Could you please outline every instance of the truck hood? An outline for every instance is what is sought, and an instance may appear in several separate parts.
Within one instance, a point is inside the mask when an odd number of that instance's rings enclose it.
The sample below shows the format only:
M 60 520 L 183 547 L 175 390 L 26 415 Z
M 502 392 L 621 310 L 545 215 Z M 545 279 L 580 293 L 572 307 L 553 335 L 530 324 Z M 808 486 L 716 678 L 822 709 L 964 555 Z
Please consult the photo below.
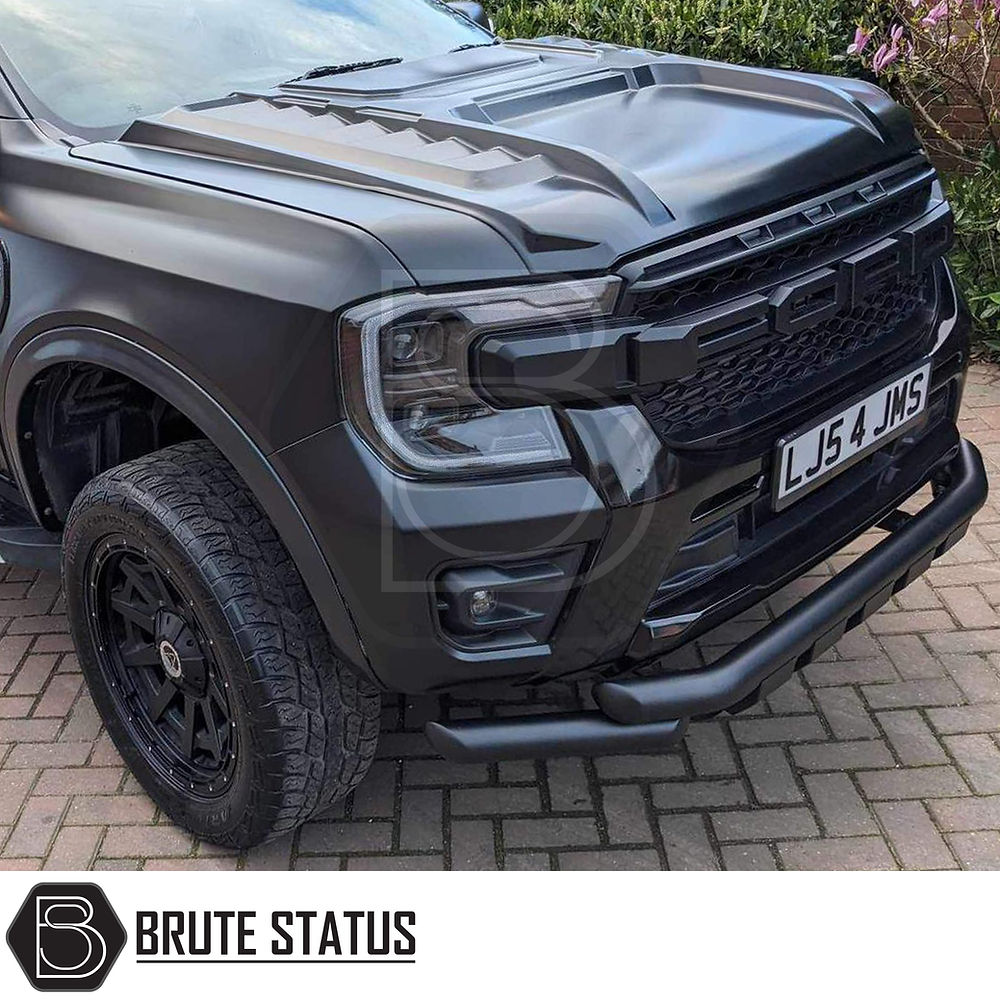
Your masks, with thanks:
M 118 142 L 80 146 L 75 155 L 259 197 L 362 226 L 389 247 L 414 275 L 453 266 L 454 250 L 437 260 L 439 237 L 456 231 L 455 214 L 466 218 L 463 253 L 476 252 L 469 231 L 482 231 L 486 242 L 502 236 L 527 272 L 577 271 L 608 266 L 623 255 L 693 230 L 748 215 L 864 175 L 909 155 L 919 146 L 908 114 L 879 89 L 863 82 L 732 66 L 567 39 L 510 42 L 304 82 L 179 109 L 134 123 Z

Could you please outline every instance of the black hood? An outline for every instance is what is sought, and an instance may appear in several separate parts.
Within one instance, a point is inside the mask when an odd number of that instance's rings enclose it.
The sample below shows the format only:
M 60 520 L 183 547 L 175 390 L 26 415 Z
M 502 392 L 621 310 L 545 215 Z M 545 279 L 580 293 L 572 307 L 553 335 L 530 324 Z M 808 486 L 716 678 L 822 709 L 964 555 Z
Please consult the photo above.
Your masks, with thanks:
M 918 146 L 909 116 L 880 89 L 857 81 L 745 68 L 562 39 L 503 44 L 304 82 L 169 112 L 134 124 L 118 143 L 83 147 L 76 154 L 191 180 L 213 183 L 357 224 L 369 230 L 411 267 L 415 234 L 400 232 L 399 214 L 384 207 L 403 200 L 473 219 L 503 236 L 529 271 L 571 271 L 606 266 L 622 255 L 686 232 L 754 213 L 872 172 L 911 154 Z M 423 253 L 433 258 L 433 240 L 424 240 Z M 384 204 L 373 212 L 373 194 Z

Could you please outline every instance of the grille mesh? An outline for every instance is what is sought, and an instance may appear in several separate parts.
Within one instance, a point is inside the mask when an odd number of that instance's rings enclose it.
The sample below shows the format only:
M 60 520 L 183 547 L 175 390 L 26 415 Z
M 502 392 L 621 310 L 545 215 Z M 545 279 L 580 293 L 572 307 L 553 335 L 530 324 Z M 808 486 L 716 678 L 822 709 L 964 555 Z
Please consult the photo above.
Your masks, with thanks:
M 930 295 L 930 274 L 915 278 L 895 279 L 874 290 L 868 299 L 854 309 L 796 334 L 771 334 L 737 352 L 705 361 L 693 376 L 648 387 L 641 394 L 644 412 L 657 432 L 671 441 L 685 442 L 749 425 L 817 392 L 830 390 L 833 380 L 903 345 L 911 345 L 914 355 L 919 352 L 926 308 Z
M 779 284 L 788 277 L 803 273 L 844 257 L 856 249 L 874 243 L 882 236 L 899 228 L 926 207 L 929 189 L 922 187 L 915 191 L 887 202 L 852 220 L 824 228 L 811 235 L 780 247 L 758 253 L 750 258 L 703 271 L 695 276 L 669 284 L 669 277 L 663 276 L 664 284 L 651 290 L 636 292 L 630 310 L 639 315 L 666 318 L 697 311 L 742 295 Z M 639 278 L 643 283 L 658 276 L 657 270 L 651 267 Z M 684 260 L 671 264 L 674 270 L 684 266 Z M 719 255 L 723 250 L 716 247 L 715 252 Z

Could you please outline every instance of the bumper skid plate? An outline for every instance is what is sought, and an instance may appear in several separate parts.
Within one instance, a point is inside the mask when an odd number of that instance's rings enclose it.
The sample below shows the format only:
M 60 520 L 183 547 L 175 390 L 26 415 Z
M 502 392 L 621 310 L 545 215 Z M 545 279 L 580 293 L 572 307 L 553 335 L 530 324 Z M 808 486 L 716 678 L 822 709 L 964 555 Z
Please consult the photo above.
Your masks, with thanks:
M 934 475 L 935 498 L 917 515 L 892 517 L 885 522 L 889 536 L 779 618 L 704 669 L 661 676 L 599 683 L 594 689 L 597 711 L 427 724 L 426 735 L 440 755 L 457 761 L 485 761 L 664 750 L 682 739 L 689 719 L 738 710 L 771 692 L 885 604 L 895 594 L 914 581 L 940 556 L 965 535 L 972 517 L 987 499 L 988 483 L 981 456 L 973 445 L 963 440 L 956 455 Z

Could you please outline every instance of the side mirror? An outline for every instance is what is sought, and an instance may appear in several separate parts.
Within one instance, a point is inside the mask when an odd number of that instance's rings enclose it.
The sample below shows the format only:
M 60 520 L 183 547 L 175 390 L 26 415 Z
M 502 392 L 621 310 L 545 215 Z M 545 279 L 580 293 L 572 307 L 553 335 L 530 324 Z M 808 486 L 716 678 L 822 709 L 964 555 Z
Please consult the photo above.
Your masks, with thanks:
M 492 20 L 487 14 L 482 3 L 476 2 L 451 2 L 447 5 L 457 11 L 471 21 L 492 32 L 493 28 Z

